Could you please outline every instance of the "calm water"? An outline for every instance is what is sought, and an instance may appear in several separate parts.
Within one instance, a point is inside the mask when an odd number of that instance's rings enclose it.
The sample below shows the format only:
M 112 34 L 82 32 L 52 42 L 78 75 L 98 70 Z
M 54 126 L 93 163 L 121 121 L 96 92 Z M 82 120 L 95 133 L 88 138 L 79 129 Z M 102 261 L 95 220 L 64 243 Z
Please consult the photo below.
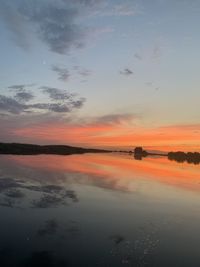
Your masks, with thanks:
M 181 164 L 169 161 L 165 158 L 146 158 L 141 161 L 134 160 L 130 155 L 96 154 L 87 154 L 85 155 L 59 156 L 0 156 L 0 266 L 23 266 L 76 266 L 91 267 L 100 266 L 104 267 L 113 266 L 161 266 L 200 267 L 200 165 Z

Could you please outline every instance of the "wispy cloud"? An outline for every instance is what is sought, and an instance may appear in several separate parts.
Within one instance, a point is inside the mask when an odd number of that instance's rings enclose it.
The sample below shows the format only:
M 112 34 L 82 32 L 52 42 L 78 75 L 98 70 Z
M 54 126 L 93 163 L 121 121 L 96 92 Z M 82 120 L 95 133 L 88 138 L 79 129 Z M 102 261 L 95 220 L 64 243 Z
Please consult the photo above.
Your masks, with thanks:
M 129 76 L 134 74 L 132 70 L 128 68 L 126 68 L 120 71 L 121 76 L 122 75 Z
M 8 87 L 14 94 L 15 92 L 14 97 L 18 102 L 22 103 L 27 102 L 31 100 L 35 97 L 31 91 L 26 88 L 28 88 L 34 86 L 34 84 L 30 84 L 26 85 L 27 84 L 23 84 L 19 85 L 13 85 Z
M 59 80 L 64 81 L 64 82 L 69 80 L 70 76 L 70 73 L 68 69 L 64 67 L 60 67 L 56 65 L 53 65 L 51 68 L 53 71 L 57 73 L 58 77 Z
M 137 6 L 136 6 L 132 3 L 124 3 L 122 4 L 118 4 L 114 5 L 111 9 L 104 13 L 105 16 L 134 16 L 141 13 L 141 10 L 140 12 Z
M 98 2 L 102 3 L 101 4 L 93 13 L 93 15 L 97 16 L 106 17 L 126 17 L 138 15 L 143 13 L 142 12 L 141 7 L 134 2 L 132 1 L 124 1 L 126 0 L 120 1 L 115 3 L 111 1 L 102 0 Z
M 155 45 L 152 50 L 152 59 L 157 59 L 161 57 L 161 52 L 162 54 L 161 50 L 161 46 L 159 45 Z
M 92 73 L 92 71 L 82 67 L 78 65 L 77 65 L 73 67 L 73 69 L 76 73 L 77 74 L 84 77 L 90 76 Z
M 65 100 L 72 100 L 75 95 L 76 94 L 71 94 L 69 93 L 65 90 L 63 90 L 56 88 L 46 86 L 42 86 L 44 87 L 41 87 L 42 91 L 49 96 L 51 100 L 56 100 L 60 101 Z
M 65 82 L 68 81 L 71 76 L 83 77 L 87 77 L 91 75 L 92 73 L 92 71 L 88 69 L 82 67 L 78 65 L 76 65 L 70 68 L 65 67 L 65 66 L 54 65 L 50 68 L 58 75 L 58 80 Z
M 14 97 L 16 97 L 14 98 L 20 102 L 27 102 L 33 99 L 34 97 L 34 96 L 31 92 L 23 91 L 19 91 L 21 92 L 17 92 Z
M 142 49 L 141 48 L 135 53 L 134 54 L 134 58 L 140 61 L 147 61 L 152 60 L 154 61 L 160 59 L 164 51 L 167 50 L 167 41 L 162 38 L 158 38 L 160 39 L 156 40 L 152 43 Z
M 8 86 L 8 89 L 19 91 L 22 91 L 29 87 L 32 87 L 36 84 L 14 84 L 16 85 Z
M 3 111 L 15 114 L 18 114 L 26 110 L 26 106 L 23 104 L 22 104 L 15 99 L 14 98 L 2 95 L 0 95 L 0 110 Z
M 143 58 L 141 54 L 137 52 L 137 53 L 134 54 L 134 57 L 139 60 L 142 60 Z
M 11 2 L 11 1 L 1 0 L 0 18 L 11 32 L 14 41 L 17 45 L 27 50 L 31 45 L 30 36 L 35 34 L 37 38 L 44 42 L 49 48 L 52 51 L 59 54 L 67 54 L 71 48 L 83 48 L 89 37 L 93 35 L 97 29 L 90 27 L 83 26 L 84 24 L 80 22 L 80 18 L 88 18 L 88 14 L 94 14 L 101 3 L 107 1 L 83 0 L 77 0 L 73 1 L 69 0 L 53 1 L 38 0 L 34 1 L 27 1 L 23 0 Z M 124 11 L 119 8 L 114 12 L 126 12 Z
M 96 125 L 102 124 L 106 125 L 107 124 L 113 125 L 117 125 L 119 126 L 123 124 L 129 124 L 134 121 L 140 117 L 138 114 L 132 114 L 127 113 L 123 114 L 110 114 L 102 116 L 101 116 L 94 118 L 89 118 L 88 121 L 92 124 L 98 124 Z

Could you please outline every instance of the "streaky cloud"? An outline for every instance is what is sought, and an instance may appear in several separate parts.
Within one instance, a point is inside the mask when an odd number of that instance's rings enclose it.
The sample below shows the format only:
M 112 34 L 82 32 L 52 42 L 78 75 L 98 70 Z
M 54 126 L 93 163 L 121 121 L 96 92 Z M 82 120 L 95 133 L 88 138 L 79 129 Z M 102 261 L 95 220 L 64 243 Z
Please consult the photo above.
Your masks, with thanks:
M 65 82 L 66 80 L 67 82 L 70 76 L 70 73 L 68 69 L 63 67 L 60 67 L 56 65 L 53 65 L 51 69 L 52 69 L 52 71 L 56 72 L 58 76 L 58 79 Z
M 126 69 L 120 71 L 121 76 L 122 75 L 129 76 L 134 74 L 132 70 L 128 68 L 124 68 Z
M 15 94 L 15 98 L 20 102 L 27 102 L 33 99 L 34 97 L 34 96 L 31 92 L 21 91 L 23 92 L 18 92 Z
M 49 94 L 47 95 L 49 96 L 51 100 L 72 100 L 76 95 L 77 94 L 72 94 L 67 92 L 66 90 L 62 90 L 57 88 L 47 86 L 43 86 L 39 88 L 42 89 L 43 93 Z

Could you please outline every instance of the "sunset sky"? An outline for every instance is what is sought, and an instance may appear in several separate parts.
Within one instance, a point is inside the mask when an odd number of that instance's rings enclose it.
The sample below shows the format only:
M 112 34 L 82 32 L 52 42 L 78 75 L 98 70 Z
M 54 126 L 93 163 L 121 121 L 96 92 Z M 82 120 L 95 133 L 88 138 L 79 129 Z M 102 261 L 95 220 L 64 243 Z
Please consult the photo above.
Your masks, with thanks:
M 0 0 L 0 34 L 1 38 L 0 61 L 0 142 L 17 142 L 47 144 L 64 144 L 88 147 L 98 147 L 131 149 L 135 146 L 141 145 L 149 149 L 170 150 L 200 151 L 200 74 L 200 55 L 199 51 L 200 43 L 200 0 L 55 0 Z

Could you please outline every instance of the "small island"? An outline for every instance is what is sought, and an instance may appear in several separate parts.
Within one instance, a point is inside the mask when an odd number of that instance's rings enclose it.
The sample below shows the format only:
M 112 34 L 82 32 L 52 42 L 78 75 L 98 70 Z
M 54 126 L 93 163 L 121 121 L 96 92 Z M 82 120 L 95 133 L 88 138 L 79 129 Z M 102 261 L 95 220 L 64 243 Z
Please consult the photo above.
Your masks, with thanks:
M 138 160 L 140 160 L 144 157 L 151 156 L 166 156 L 169 154 L 156 153 L 148 152 L 141 147 L 135 147 L 133 154 L 134 152 L 134 158 Z
M 142 160 L 143 157 L 152 156 L 164 156 L 168 157 L 169 160 L 172 160 L 181 163 L 188 162 L 186 163 L 196 164 L 200 164 L 200 153 L 198 152 L 184 152 L 180 151 L 174 152 L 170 152 L 166 154 L 156 153 L 152 153 L 148 152 L 141 147 L 136 147 L 134 150 L 134 158 L 138 160 Z
M 144 148 L 141 147 L 136 147 L 134 150 L 134 158 L 137 160 L 142 160 L 142 158 L 148 156 L 148 152 L 142 149 Z
M 168 159 L 171 160 L 181 163 L 186 162 L 190 164 L 190 163 L 195 164 L 195 165 L 200 164 L 200 153 L 196 152 L 187 152 L 187 153 L 180 151 L 176 152 L 169 152 L 168 155 Z

